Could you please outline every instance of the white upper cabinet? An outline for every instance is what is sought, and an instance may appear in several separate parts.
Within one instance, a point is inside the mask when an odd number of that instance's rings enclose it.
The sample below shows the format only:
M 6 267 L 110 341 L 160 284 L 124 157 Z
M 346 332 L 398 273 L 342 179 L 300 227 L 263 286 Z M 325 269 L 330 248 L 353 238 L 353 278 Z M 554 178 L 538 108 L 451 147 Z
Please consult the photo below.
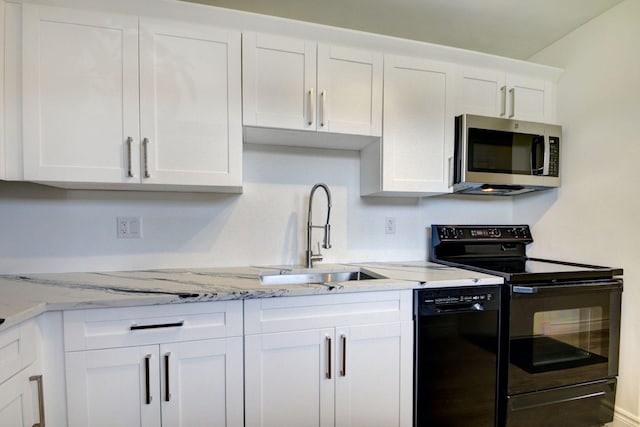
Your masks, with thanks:
M 360 135 L 381 136 L 382 128 L 382 88 L 383 54 L 324 44 L 318 44 L 317 102 L 317 114 L 316 127 L 318 131 Z
M 275 36 L 252 33 L 243 33 L 243 124 L 250 126 L 277 127 L 298 130 L 315 130 L 315 115 L 316 61 L 316 44 L 311 42 Z
M 553 108 L 553 83 L 545 79 L 530 77 L 498 70 L 466 67 L 461 69 L 458 85 L 458 103 L 457 114 L 464 113 L 541 122 L 553 122 L 555 118 Z
M 423 196 L 450 192 L 451 161 L 453 154 L 454 122 L 453 104 L 454 100 L 454 68 L 452 64 L 415 58 L 385 55 L 384 104 L 384 130 L 381 144 L 371 144 L 361 152 L 361 195 L 404 195 Z
M 137 188 L 114 184 L 160 184 L 168 186 L 191 186 L 203 190 L 210 186 L 241 186 L 240 33 L 189 24 L 141 19 L 131 16 L 82 11 L 24 4 L 23 9 L 23 120 L 24 179 L 73 187 L 88 183 L 109 188 Z
M 250 32 L 243 34 L 243 122 L 244 126 L 288 130 L 295 130 L 379 137 L 382 129 L 382 54 L 368 51 L 330 45 L 318 44 L 311 41 Z M 251 142 L 269 142 L 260 139 L 268 138 L 269 132 L 258 133 L 250 130 L 245 132 L 245 139 L 249 138 Z
M 138 20 L 134 17 L 96 13 L 23 4 L 23 133 L 24 179 L 38 181 L 83 181 L 119 183 L 133 180 L 124 173 L 128 163 L 138 164 L 138 151 L 132 150 L 130 159 L 125 157 L 127 137 L 139 139 L 138 103 Z
M 193 25 L 140 19 L 140 94 L 141 106 L 140 115 L 142 146 L 141 178 L 144 183 L 171 184 L 226 186 L 241 185 L 242 160 L 241 99 L 240 33 Z

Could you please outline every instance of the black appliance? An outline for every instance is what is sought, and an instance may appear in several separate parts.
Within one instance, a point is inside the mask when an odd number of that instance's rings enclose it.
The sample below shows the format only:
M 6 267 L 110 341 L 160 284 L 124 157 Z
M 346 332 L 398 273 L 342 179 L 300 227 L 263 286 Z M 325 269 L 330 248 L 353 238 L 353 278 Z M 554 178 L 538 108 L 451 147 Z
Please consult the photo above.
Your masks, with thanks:
M 499 329 L 500 285 L 414 290 L 415 349 L 414 366 L 416 374 L 414 397 L 414 415 L 415 425 L 421 427 L 448 426 L 469 427 L 494 426 L 497 397 L 498 335 Z
M 431 225 L 431 259 L 435 262 L 503 277 L 500 336 L 499 340 L 498 397 L 496 416 L 496 426 L 595 426 L 612 421 L 613 415 L 618 364 L 622 285 L 622 269 L 527 257 L 525 246 L 533 241 L 528 225 Z

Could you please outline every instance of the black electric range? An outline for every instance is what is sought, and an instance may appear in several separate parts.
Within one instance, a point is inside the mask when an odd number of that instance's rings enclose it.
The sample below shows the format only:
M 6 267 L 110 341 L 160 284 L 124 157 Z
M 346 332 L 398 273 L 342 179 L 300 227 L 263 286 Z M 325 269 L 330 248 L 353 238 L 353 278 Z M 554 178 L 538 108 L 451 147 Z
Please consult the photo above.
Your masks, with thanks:
M 612 421 L 617 381 L 622 289 L 622 269 L 531 257 L 526 254 L 527 245 L 534 241 L 528 225 L 431 225 L 431 261 L 447 265 L 503 277 L 497 344 L 492 344 L 490 351 L 496 354 L 496 397 L 495 422 L 482 425 L 509 426 L 584 426 L 601 425 Z M 469 337 L 469 345 L 477 345 L 479 355 L 489 349 L 478 336 Z
M 609 279 L 622 275 L 623 269 L 528 257 L 526 253 L 526 245 L 532 243 L 533 239 L 528 225 L 431 225 L 431 259 L 435 262 L 504 277 L 506 283 L 543 282 L 554 283 L 567 281 Z

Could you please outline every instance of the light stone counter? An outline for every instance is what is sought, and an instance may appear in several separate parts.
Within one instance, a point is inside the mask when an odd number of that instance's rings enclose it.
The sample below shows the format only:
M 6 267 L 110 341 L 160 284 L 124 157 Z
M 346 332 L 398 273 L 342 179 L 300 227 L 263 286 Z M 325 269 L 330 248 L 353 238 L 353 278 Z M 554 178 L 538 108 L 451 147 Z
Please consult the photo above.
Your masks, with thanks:
M 362 270 L 387 278 L 324 284 L 283 285 L 262 285 L 259 278 L 263 274 L 276 274 L 281 271 L 292 273 L 309 271 L 301 267 L 281 266 L 265 266 L 201 269 L 182 269 L 89 273 L 28 274 L 13 276 L 0 276 L 0 310 L 1 330 L 48 311 L 100 307 L 115 307 L 225 300 L 262 298 L 425 288 L 498 284 L 504 282 L 502 278 L 421 261 L 387 263 L 362 263 L 331 265 L 319 264 L 313 268 L 314 272 Z

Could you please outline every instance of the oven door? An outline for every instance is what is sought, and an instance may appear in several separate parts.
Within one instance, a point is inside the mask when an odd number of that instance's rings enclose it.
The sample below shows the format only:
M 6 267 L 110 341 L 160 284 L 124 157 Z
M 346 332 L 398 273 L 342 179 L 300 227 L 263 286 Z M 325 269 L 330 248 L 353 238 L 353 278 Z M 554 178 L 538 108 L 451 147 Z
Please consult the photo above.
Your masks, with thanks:
M 622 280 L 613 281 L 523 286 L 511 285 L 508 381 L 507 393 L 511 395 L 582 383 L 616 376 L 618 369 L 619 339 Z

